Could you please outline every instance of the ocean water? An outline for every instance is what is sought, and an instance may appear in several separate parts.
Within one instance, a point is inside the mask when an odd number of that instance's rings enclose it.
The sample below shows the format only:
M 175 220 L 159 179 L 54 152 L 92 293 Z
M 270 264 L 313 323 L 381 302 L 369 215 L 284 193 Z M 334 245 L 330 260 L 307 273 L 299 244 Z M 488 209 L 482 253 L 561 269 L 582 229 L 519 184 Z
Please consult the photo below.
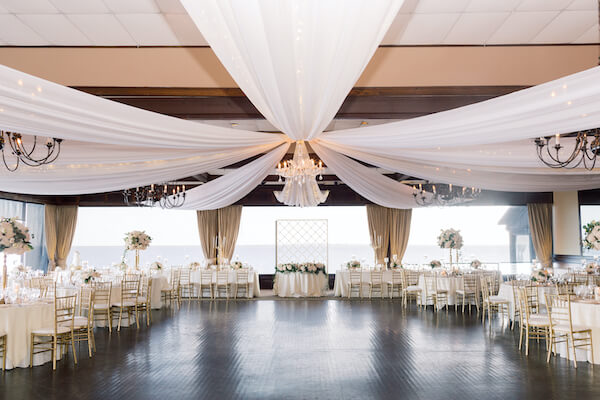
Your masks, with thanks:
M 369 245 L 329 244 L 327 250 L 321 249 L 323 256 L 319 257 L 312 252 L 304 258 L 301 254 L 287 257 L 286 261 L 318 261 L 327 263 L 329 272 L 332 273 L 352 258 L 363 260 L 368 264 L 372 265 L 374 261 L 374 253 Z M 186 264 L 192 261 L 202 261 L 204 257 L 200 245 L 196 246 L 151 246 L 146 250 L 140 252 L 140 261 L 142 265 L 153 262 L 159 257 L 167 259 L 169 265 L 179 265 Z M 249 264 L 255 268 L 258 272 L 267 274 L 272 273 L 276 264 L 276 253 L 274 245 L 241 245 L 236 247 L 234 258 Z M 123 255 L 124 248 L 120 246 L 74 246 L 68 260 L 70 265 L 74 250 L 80 251 L 82 261 L 87 261 L 90 266 L 106 266 L 119 261 Z M 484 262 L 509 263 L 509 246 L 491 246 L 465 246 L 462 250 L 462 261 L 468 261 L 475 257 Z M 403 263 L 416 264 L 425 263 L 435 259 L 448 262 L 448 250 L 441 249 L 436 246 L 426 246 L 414 245 L 409 246 L 403 259 Z M 133 252 L 127 252 L 126 258 L 132 265 L 135 257 Z M 290 249 L 280 249 L 280 257 L 290 253 Z

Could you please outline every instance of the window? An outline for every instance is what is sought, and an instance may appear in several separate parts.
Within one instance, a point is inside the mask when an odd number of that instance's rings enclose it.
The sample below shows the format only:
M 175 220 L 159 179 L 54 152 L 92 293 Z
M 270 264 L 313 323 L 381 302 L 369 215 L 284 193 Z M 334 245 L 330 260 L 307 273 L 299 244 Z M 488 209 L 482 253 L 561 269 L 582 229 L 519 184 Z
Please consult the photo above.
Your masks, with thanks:
M 583 230 L 583 226 L 587 224 L 593 220 L 600 221 L 600 205 L 581 205 L 580 208 L 580 219 L 582 227 L 581 230 L 581 236 L 582 240 L 585 239 L 586 235 L 585 231 Z M 582 245 L 582 254 L 585 256 L 600 256 L 600 251 L 587 249 Z

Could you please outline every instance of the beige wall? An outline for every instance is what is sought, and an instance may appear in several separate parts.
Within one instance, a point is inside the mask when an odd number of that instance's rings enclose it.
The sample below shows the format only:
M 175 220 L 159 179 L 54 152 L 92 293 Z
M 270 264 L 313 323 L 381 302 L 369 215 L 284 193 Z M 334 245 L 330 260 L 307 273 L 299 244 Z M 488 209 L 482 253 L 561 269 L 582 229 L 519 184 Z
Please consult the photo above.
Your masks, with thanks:
M 580 232 L 579 209 L 578 195 L 576 190 L 567 192 L 554 192 L 553 219 L 553 229 L 554 253 L 564 255 L 581 255 Z
M 355 86 L 363 87 L 461 86 L 466 85 L 534 85 L 589 68 L 597 65 L 599 46 L 505 46 L 483 47 L 384 47 L 378 49 Z M 190 87 L 237 87 L 210 48 L 22 48 L 2 47 L 0 51 L 0 63 L 61 84 L 72 86 Z

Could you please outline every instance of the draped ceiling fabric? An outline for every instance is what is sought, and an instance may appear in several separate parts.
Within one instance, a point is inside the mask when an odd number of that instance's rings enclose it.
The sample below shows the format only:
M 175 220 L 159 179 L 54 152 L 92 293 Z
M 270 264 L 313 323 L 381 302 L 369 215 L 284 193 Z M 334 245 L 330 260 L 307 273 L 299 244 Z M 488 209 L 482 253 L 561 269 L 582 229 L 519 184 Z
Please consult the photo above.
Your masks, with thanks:
M 531 239 L 534 247 L 537 259 L 539 260 L 542 266 L 547 268 L 552 266 L 552 230 L 552 204 L 543 203 L 539 204 L 528 204 L 528 210 L 529 226 L 531 235 Z
M 76 227 L 78 208 L 77 206 L 67 206 L 45 205 L 45 223 L 46 245 L 49 261 L 48 270 L 52 270 L 57 266 L 65 268 L 67 257 L 70 251 Z
M 21 168 L 17 174 L 0 169 L 0 190 L 32 194 L 83 194 L 122 189 L 181 178 L 264 154 L 258 159 L 215 180 L 188 191 L 185 207 L 200 210 L 221 208 L 240 200 L 274 170 L 292 140 L 307 140 L 329 168 L 352 189 L 373 202 L 390 208 L 414 208 L 411 188 L 361 164 L 357 160 L 388 170 L 438 182 L 492 190 L 523 191 L 577 190 L 600 188 L 600 173 L 577 170 L 549 169 L 538 160 L 532 138 L 600 127 L 600 66 L 480 103 L 417 118 L 392 123 L 323 133 L 370 59 L 401 5 L 402 0 L 305 0 L 182 0 L 183 5 L 231 76 L 266 119 L 282 131 L 283 135 L 222 128 L 160 115 L 103 99 L 0 66 L 0 128 L 29 135 L 64 138 L 62 155 L 54 165 L 43 168 Z M 568 149 L 572 139 L 563 138 L 563 144 Z

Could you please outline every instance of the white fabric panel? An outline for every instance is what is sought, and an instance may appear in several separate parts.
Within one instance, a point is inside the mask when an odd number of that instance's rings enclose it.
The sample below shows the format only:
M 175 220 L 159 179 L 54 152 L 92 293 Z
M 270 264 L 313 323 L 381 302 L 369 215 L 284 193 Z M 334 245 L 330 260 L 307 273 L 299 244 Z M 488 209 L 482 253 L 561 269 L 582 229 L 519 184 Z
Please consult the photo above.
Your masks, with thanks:
M 241 168 L 193 189 L 189 190 L 186 195 L 186 200 L 182 209 L 205 210 L 222 208 L 232 204 L 239 200 L 259 185 L 264 178 L 270 173 L 274 173 L 275 166 L 284 156 L 289 147 L 289 143 L 281 145 L 258 159 L 247 164 Z
M 367 152 L 384 150 L 400 152 L 405 149 L 416 148 L 429 148 L 433 146 L 454 147 L 507 142 L 600 127 L 600 66 L 553 81 L 489 100 L 447 111 L 398 122 L 326 133 L 321 137 L 333 143 L 352 146 Z
M 284 140 L 283 135 L 246 131 L 203 124 L 167 116 L 125 105 L 95 96 L 44 80 L 4 66 L 0 65 L 0 125 L 2 129 L 21 133 L 89 142 L 129 146 L 193 149 L 203 150 L 216 149 L 223 150 L 263 144 L 277 144 Z
M 302 1 L 286 0 L 181 0 L 184 6 L 213 50 L 235 81 L 266 119 L 294 140 L 310 139 L 319 135 L 331 121 L 372 56 L 404 0 L 306 0 Z
M 414 208 L 416 205 L 414 200 L 412 187 L 398 182 L 385 176 L 373 169 L 366 167 L 351 159 L 324 146 L 319 145 L 316 141 L 312 141 L 311 146 L 328 167 L 345 183 L 352 189 L 369 200 L 375 203 L 386 207 L 403 209 L 410 208 Z
M 535 192 L 552 191 L 584 190 L 600 187 L 600 174 L 596 174 L 585 171 L 577 173 L 563 170 L 552 170 L 547 167 L 548 172 L 554 172 L 554 174 L 527 173 L 523 171 L 503 172 L 476 171 L 475 166 L 465 169 L 448 167 L 444 164 L 432 164 L 421 162 L 411 162 L 375 155 L 357 150 L 343 149 L 344 154 L 367 163 L 389 170 L 433 181 L 483 189 L 505 191 Z M 311 145 L 316 151 L 317 147 L 324 148 L 329 144 L 320 146 L 311 141 Z M 348 185 L 352 187 L 347 179 L 339 175 Z M 323 158 L 326 165 L 333 168 L 327 161 Z M 369 198 L 378 204 L 383 204 Z
M 9 172 L 4 167 L 0 168 L 0 191 L 32 194 L 69 195 L 91 193 L 97 193 L 130 188 L 177 179 L 219 168 L 238 162 L 271 149 L 272 145 L 253 146 L 247 149 L 216 153 L 208 156 L 194 156 L 169 160 L 152 159 L 147 161 L 131 162 L 72 164 L 53 166 L 31 167 L 20 166 L 18 172 Z M 93 147 L 87 146 L 87 153 L 93 151 Z M 80 157 L 84 161 L 86 153 Z

